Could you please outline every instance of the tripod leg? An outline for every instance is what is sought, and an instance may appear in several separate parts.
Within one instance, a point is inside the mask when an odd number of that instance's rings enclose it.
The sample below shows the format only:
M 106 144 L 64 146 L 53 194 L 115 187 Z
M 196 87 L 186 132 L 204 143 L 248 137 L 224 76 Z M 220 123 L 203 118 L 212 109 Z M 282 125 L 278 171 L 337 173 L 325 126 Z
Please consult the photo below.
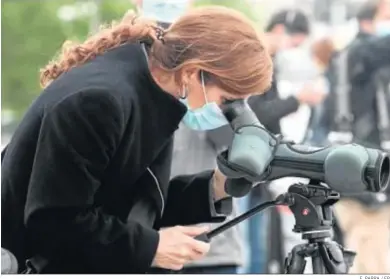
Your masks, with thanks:
M 294 247 L 285 260 L 285 274 L 303 274 L 306 266 L 305 253 L 305 249 L 306 249 L 304 244 L 300 245 L 298 245 Z
M 353 259 L 356 254 L 353 252 L 348 251 L 347 253 L 344 253 L 343 249 L 338 243 L 331 241 L 333 242 L 328 242 L 320 243 L 319 246 L 320 255 L 327 270 L 329 274 L 347 274 L 350 266 L 349 266 Z M 346 259 L 343 257 L 349 257 Z
M 312 257 L 313 274 L 326 274 L 326 270 L 325 268 L 322 260 L 321 257 Z

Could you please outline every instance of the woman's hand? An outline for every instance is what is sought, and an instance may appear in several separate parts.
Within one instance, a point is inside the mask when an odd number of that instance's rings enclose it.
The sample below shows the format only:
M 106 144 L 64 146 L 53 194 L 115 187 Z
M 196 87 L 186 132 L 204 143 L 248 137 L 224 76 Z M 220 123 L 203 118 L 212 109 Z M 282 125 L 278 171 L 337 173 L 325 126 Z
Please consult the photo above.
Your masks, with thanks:
M 185 264 L 203 257 L 209 250 L 210 244 L 193 239 L 197 236 L 208 231 L 208 227 L 184 226 L 174 226 L 176 227 L 166 228 L 159 231 L 160 238 L 156 254 L 152 264 L 152 266 L 172 270 L 181 270 Z
M 216 168 L 214 172 L 213 178 L 212 184 L 213 182 L 214 197 L 215 201 L 228 197 L 229 195 L 226 193 L 225 188 L 226 177 L 222 174 L 218 168 Z
M 264 43 L 268 50 L 271 56 L 275 55 L 278 51 L 285 49 L 289 47 L 289 36 L 285 34 L 276 34 L 268 32 L 263 34 L 264 39 Z
M 301 104 L 306 104 L 310 106 L 314 106 L 319 104 L 323 101 L 326 96 L 325 90 L 318 90 L 314 85 L 309 83 L 304 86 L 302 90 L 298 93 L 296 97 Z

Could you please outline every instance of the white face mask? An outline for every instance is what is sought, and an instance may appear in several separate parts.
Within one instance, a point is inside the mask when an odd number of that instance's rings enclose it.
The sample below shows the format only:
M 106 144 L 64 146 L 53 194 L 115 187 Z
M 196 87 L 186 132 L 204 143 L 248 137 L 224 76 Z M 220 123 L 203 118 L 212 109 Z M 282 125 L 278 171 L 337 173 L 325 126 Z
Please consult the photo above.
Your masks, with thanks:
M 176 20 L 186 12 L 189 6 L 189 0 L 143 0 L 142 9 L 142 13 L 144 17 L 157 21 L 162 22 L 168 23 L 172 23 Z
M 385 36 L 390 35 L 390 20 L 386 20 L 378 22 L 375 25 L 375 34 L 379 36 Z
M 197 109 L 192 110 L 189 106 L 187 99 L 181 99 L 181 102 L 186 105 L 188 110 L 184 117 L 182 121 L 185 125 L 191 129 L 201 131 L 212 130 L 224 126 L 228 124 L 228 122 L 219 106 L 214 102 L 208 102 L 205 88 L 203 71 L 201 71 L 201 77 L 202 87 L 206 103 L 201 107 Z

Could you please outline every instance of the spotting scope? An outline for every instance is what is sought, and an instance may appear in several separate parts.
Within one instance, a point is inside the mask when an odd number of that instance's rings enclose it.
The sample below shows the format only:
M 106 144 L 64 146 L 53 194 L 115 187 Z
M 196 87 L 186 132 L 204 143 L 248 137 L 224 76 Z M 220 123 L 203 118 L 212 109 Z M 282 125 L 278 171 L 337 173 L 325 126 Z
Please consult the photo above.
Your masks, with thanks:
M 224 114 L 234 132 L 233 140 L 228 149 L 220 154 L 217 160 L 220 171 L 227 177 L 226 190 L 231 196 L 240 197 L 246 195 L 255 184 L 285 177 L 293 177 L 306 178 L 325 184 L 335 191 L 342 193 L 360 193 L 365 191 L 376 192 L 383 191 L 388 186 L 390 178 L 390 159 L 388 154 L 382 151 L 365 147 L 355 144 L 338 145 L 318 148 L 310 146 L 294 144 L 293 142 L 284 140 L 282 136 L 272 134 L 263 126 L 245 100 L 237 100 L 224 103 L 221 107 Z

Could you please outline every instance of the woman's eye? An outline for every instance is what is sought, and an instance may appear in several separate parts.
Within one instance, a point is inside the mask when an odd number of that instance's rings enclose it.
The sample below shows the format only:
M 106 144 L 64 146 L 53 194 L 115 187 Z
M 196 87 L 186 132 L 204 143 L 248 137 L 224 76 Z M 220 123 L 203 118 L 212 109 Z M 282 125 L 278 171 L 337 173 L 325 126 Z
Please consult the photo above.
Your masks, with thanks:
M 234 99 L 230 98 L 222 97 L 222 103 L 228 103 L 234 101 Z
M 233 100 L 235 99 L 231 99 L 229 98 L 230 99 L 225 98 L 222 103 L 223 104 L 229 104 L 235 101 Z

